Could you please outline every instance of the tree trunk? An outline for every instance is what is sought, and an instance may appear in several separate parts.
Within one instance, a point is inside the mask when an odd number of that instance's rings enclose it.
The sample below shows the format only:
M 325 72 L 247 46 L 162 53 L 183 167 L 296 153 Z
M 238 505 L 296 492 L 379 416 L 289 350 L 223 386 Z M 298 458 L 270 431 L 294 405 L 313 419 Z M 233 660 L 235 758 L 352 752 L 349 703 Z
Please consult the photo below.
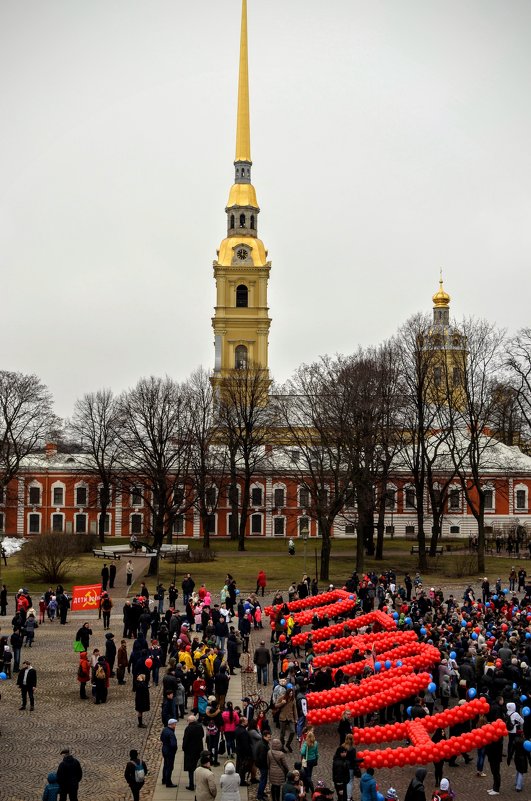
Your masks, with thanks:
M 383 499 L 380 499 L 378 506 L 377 533 L 376 552 L 375 556 L 376 560 L 383 560 L 384 537 L 385 527 L 385 514 L 386 510 L 385 505 L 385 495 Z
M 430 556 L 435 558 L 436 554 L 436 550 L 440 536 L 441 532 L 441 525 L 442 515 L 440 511 L 434 509 L 432 512 L 432 522 L 433 522 L 431 538 L 430 543 Z
M 365 551 L 363 534 L 361 529 L 361 525 L 359 523 L 358 526 L 356 541 L 356 571 L 359 574 L 363 574 L 364 570 L 364 563 Z
M 241 552 L 245 551 L 245 538 L 246 528 L 248 513 L 248 503 L 244 497 L 242 505 L 240 518 L 239 522 L 238 539 L 238 551 Z
M 480 492 L 479 514 L 477 518 L 478 530 L 478 573 L 485 574 L 485 541 L 484 508 L 484 496 L 482 492 Z
M 107 503 L 102 502 L 100 509 L 100 518 L 98 524 L 98 528 L 99 540 L 102 545 L 105 541 L 105 525 L 107 509 L 108 508 Z
M 203 530 L 203 548 L 207 549 L 210 548 L 210 533 L 209 518 L 205 511 L 201 509 L 201 514 L 200 514 Z
M 417 493 L 417 498 L 422 499 L 417 502 L 417 525 L 418 531 L 417 538 L 419 549 L 418 566 L 419 570 L 425 570 L 427 567 L 426 544 L 426 538 L 424 528 L 424 512 L 422 498 L 421 494 Z
M 327 521 L 319 521 L 322 533 L 321 552 L 320 575 L 320 580 L 329 581 L 329 572 L 330 562 L 331 544 L 330 529 Z

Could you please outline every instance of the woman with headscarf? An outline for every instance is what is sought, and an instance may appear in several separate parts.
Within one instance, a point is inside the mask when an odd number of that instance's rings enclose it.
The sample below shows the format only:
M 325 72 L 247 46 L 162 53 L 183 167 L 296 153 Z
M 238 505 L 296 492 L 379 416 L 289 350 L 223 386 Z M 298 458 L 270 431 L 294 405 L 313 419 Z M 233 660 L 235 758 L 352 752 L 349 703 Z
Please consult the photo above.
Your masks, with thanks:
M 424 768 L 420 768 L 416 770 L 415 776 L 411 781 L 407 789 L 404 801 L 426 801 L 426 797 L 424 785 L 424 781 L 428 771 Z

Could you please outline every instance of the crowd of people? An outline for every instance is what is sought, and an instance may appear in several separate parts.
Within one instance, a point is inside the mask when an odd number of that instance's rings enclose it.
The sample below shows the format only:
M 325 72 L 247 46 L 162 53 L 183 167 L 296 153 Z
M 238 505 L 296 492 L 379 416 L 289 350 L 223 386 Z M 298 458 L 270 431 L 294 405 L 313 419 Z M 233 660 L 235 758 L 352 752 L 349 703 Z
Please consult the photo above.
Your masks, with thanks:
M 433 742 L 456 736 L 488 721 L 503 719 L 510 734 L 505 744 L 503 738 L 461 758 L 478 780 L 486 778 L 485 767 L 489 767 L 493 786 L 484 789 L 492 796 L 500 793 L 502 759 L 514 770 L 514 790 L 522 792 L 531 752 L 531 603 L 525 568 L 512 569 L 505 580 L 484 578 L 477 590 L 470 584 L 460 593 L 425 586 L 419 573 L 398 578 L 394 571 L 349 576 L 343 585 L 357 602 L 348 618 L 379 609 L 395 617 L 398 630 L 414 629 L 420 642 L 428 642 L 440 651 L 440 662 L 432 668 L 433 687 L 371 715 L 352 717 L 347 709 L 337 727 L 338 743 L 332 758 L 330 775 L 324 777 L 318 763 L 323 752 L 319 729 L 307 724 L 307 694 L 361 681 L 376 672 L 364 652 L 354 653 L 352 660 L 368 662 L 359 676 L 348 676 L 340 668 L 316 667 L 313 632 L 343 619 L 315 616 L 305 632 L 304 644 L 294 645 L 293 638 L 302 631 L 287 603 L 319 593 L 317 582 L 306 575 L 272 598 L 276 609 L 270 621 L 262 607 L 268 580 L 262 570 L 257 576 L 255 591 L 244 596 L 230 574 L 215 593 L 185 574 L 180 587 L 158 584 L 152 596 L 144 581 L 121 611 L 122 636 L 118 647 L 110 623 L 117 610 L 108 591 L 102 592 L 100 609 L 105 635 L 105 649 L 91 648 L 92 624 L 86 620 L 75 634 L 74 649 L 79 655 L 77 674 L 80 699 L 105 704 L 114 679 L 119 686 L 130 681 L 136 724 L 145 729 L 144 716 L 151 711 L 150 688 L 162 682 L 161 735 L 164 785 L 174 787 L 172 776 L 177 749 L 176 726 L 180 718 L 187 721 L 182 744 L 189 791 L 194 791 L 198 801 L 216 797 L 217 787 L 211 769 L 227 758 L 220 786 L 222 801 L 238 801 L 240 785 L 257 784 L 257 801 L 266 801 L 268 789 L 272 801 L 329 801 L 335 793 L 337 801 L 399 799 L 394 787 L 380 788 L 377 774 L 358 759 L 353 733 L 355 728 L 425 717 L 474 697 L 485 697 L 491 707 L 485 718 L 434 731 Z M 37 626 L 55 620 L 54 606 L 69 608 L 63 587 L 45 592 L 36 612 L 30 594 L 22 588 L 16 595 L 11 635 L 1 634 L 0 667 L 6 678 L 16 675 L 21 694 L 21 709 L 35 710 L 33 693 L 38 677 L 29 659 L 21 662 L 21 649 L 33 647 Z M 458 757 L 433 764 L 433 788 L 428 785 L 428 768 L 418 768 L 406 792 L 405 801 L 454 798 L 450 772 L 461 765 Z M 227 700 L 231 674 L 253 664 L 257 685 L 269 689 L 264 703 L 254 704 L 247 696 L 239 704 Z M 133 749 L 123 775 L 137 800 L 148 768 Z M 62 772 L 49 774 L 52 787 Z M 72 764 L 72 755 L 64 754 L 67 766 Z M 115 585 L 109 570 L 108 590 Z M 250 637 L 254 630 L 256 638 L 253 648 Z M 377 630 L 377 623 L 362 630 Z

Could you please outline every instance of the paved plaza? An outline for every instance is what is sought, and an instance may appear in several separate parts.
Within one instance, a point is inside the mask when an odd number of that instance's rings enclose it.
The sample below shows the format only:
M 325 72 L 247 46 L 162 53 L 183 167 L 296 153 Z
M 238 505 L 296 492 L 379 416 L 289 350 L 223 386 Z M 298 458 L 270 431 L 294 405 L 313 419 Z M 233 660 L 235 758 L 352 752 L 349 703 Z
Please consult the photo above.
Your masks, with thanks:
M 177 733 L 179 746 L 173 778 L 180 786 L 175 790 L 162 787 L 160 774 L 161 688 L 151 687 L 151 711 L 143 718 L 149 727 L 144 730 L 138 729 L 130 677 L 126 686 L 119 686 L 112 678 L 107 704 L 97 707 L 90 701 L 80 701 L 77 677 L 78 656 L 72 649 L 75 632 L 84 619 L 90 620 L 93 630 L 89 651 L 96 647 L 104 649 L 104 625 L 95 614 L 69 616 L 67 625 L 45 623 L 37 629 L 34 648 L 23 648 L 22 659 L 30 656 L 38 674 L 35 712 L 19 711 L 20 696 L 14 679 L 2 682 L 0 708 L 0 801 L 33 801 L 40 799 L 48 771 L 56 769 L 61 759 L 60 751 L 67 746 L 81 762 L 84 773 L 79 795 L 80 800 L 124 801 L 132 797 L 123 777 L 130 748 L 137 748 L 147 763 L 149 770 L 141 796 L 144 801 L 194 801 L 194 795 L 185 789 L 186 775 L 181 776 L 183 754 L 181 750 L 183 723 L 179 722 Z M 485 767 L 486 778 L 476 777 L 475 762 L 465 768 L 460 758 L 460 767 L 453 769 L 445 767 L 444 775 L 450 779 L 458 799 L 488 799 L 487 791 L 492 785 L 487 761 Z M 332 760 L 338 741 L 335 725 L 317 728 L 320 758 L 313 780 L 322 779 L 331 786 Z M 384 792 L 393 785 L 402 801 L 415 768 L 376 771 L 379 788 Z M 239 673 L 232 679 L 228 697 L 237 704 L 244 695 L 256 691 L 255 673 Z M 125 592 L 124 582 L 119 571 L 117 587 L 113 592 L 114 607 L 110 625 L 118 644 L 122 633 L 122 608 Z M 500 800 L 531 798 L 531 776 L 523 793 L 517 795 L 514 789 L 514 767 L 507 768 L 504 759 Z M 270 640 L 266 619 L 264 631 L 252 632 L 251 653 L 261 639 Z M 427 765 L 426 793 L 429 800 L 433 789 L 433 765 Z M 11 633 L 10 616 L 0 619 L 2 633 Z M 252 584 L 252 577 L 243 575 L 238 577 L 243 591 Z M 252 785 L 248 790 L 249 801 L 254 801 L 257 789 Z M 296 753 L 286 755 L 290 765 L 299 758 Z M 247 789 L 242 787 L 242 801 L 247 801 Z M 217 779 L 223 770 L 223 766 L 214 769 Z M 359 789 L 355 786 L 354 801 L 359 800 Z M 140 560 L 135 574 L 140 576 Z M 263 696 L 268 699 L 270 686 Z M 200 569 L 194 576 L 200 580 Z M 12 596 L 9 611 L 13 611 Z

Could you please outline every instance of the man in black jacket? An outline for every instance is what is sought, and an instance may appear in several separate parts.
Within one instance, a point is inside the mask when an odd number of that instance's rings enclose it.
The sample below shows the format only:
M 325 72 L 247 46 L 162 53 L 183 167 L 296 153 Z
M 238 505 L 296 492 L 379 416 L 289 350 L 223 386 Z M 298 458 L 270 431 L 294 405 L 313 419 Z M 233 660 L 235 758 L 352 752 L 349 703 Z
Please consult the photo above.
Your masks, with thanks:
M 71 755 L 69 749 L 64 749 L 61 753 L 63 759 L 57 770 L 57 781 L 60 787 L 60 792 L 59 801 L 66 801 L 67 797 L 72 801 L 78 801 L 78 787 L 83 775 L 82 769 L 79 761 Z
M 248 786 L 245 779 L 246 775 L 250 770 L 252 761 L 252 743 L 251 738 L 247 729 L 248 722 L 246 718 L 242 716 L 239 723 L 236 727 L 234 732 L 236 755 L 236 771 L 239 775 L 241 779 L 240 786 Z
M 204 731 L 202 726 L 195 715 L 188 716 L 188 724 L 183 735 L 182 745 L 184 756 L 184 770 L 188 772 L 189 779 L 189 783 L 186 789 L 190 791 L 194 791 L 194 772 L 197 766 L 199 759 L 204 748 L 203 737 L 204 739 Z
M 270 749 L 271 731 L 265 731 L 262 735 L 262 740 L 257 743 L 254 755 L 254 761 L 256 766 L 260 772 L 260 776 L 257 791 L 257 801 L 265 801 L 265 793 L 268 777 L 268 768 L 267 755 Z
M 26 708 L 28 695 L 30 702 L 30 711 L 34 711 L 34 693 L 37 683 L 37 677 L 36 670 L 31 666 L 30 662 L 26 660 L 23 664 L 17 678 L 17 685 L 21 691 L 21 705 L 20 710 L 25 710 Z

